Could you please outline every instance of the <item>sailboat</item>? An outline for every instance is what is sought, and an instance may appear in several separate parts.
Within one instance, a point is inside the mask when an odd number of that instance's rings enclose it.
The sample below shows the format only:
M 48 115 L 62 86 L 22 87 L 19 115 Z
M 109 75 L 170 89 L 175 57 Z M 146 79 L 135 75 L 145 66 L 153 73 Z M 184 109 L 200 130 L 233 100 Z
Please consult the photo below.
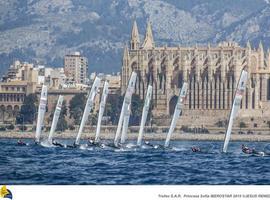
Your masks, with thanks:
M 46 110 L 47 100 L 47 86 L 43 85 L 42 88 L 40 100 L 38 112 L 38 115 L 36 129 L 35 141 L 36 143 L 40 143 L 40 138 L 44 121 L 45 114 Z
M 184 104 L 185 99 L 186 99 L 188 87 L 188 84 L 185 82 L 180 90 L 180 94 L 178 98 L 174 113 L 171 124 L 169 131 L 167 135 L 164 147 L 167 148 L 169 145 L 169 141 L 170 143 L 171 136 L 176 126 L 176 124 L 181 112 L 182 112 L 182 108 Z
M 223 152 L 226 153 L 228 148 L 228 145 L 230 140 L 233 123 L 233 121 L 237 115 L 238 111 L 239 111 L 242 98 L 245 91 L 247 81 L 248 77 L 248 73 L 247 71 L 243 69 L 241 73 L 240 78 L 237 85 L 237 89 L 234 96 L 234 99 L 230 114 L 228 126 L 227 127 L 225 139 L 223 147 Z
M 143 109 L 141 121 L 140 126 L 139 133 L 137 141 L 137 146 L 141 146 L 143 135 L 144 128 L 146 121 L 150 105 L 150 103 L 152 96 L 152 87 L 150 84 L 148 87 L 146 96 Z
M 135 85 L 137 76 L 136 72 L 132 72 L 126 92 L 123 103 L 119 120 L 118 124 L 117 129 L 114 140 L 114 145 L 117 146 L 118 146 L 121 129 L 123 128 L 124 132 L 122 130 L 122 142 L 125 138 L 125 135 L 127 131 L 128 124 L 130 112 L 132 95 L 133 95 L 135 89 Z
M 109 87 L 109 83 L 106 81 L 104 84 L 103 92 L 102 94 L 99 110 L 98 120 L 96 132 L 95 139 L 95 141 L 93 142 L 98 143 L 100 139 L 99 140 L 101 125 L 102 119 L 104 112 L 106 104 L 106 102 L 109 90 L 108 87 Z
M 83 115 L 80 125 L 78 133 L 76 138 L 75 145 L 79 145 L 82 132 L 89 115 L 91 110 L 93 107 L 95 97 L 98 92 L 98 90 L 100 83 L 100 78 L 96 77 L 93 84 L 87 100 Z
M 52 123 L 50 131 L 48 138 L 49 145 L 50 144 L 52 144 L 53 136 L 55 132 L 56 128 L 60 115 L 62 107 L 63 99 L 64 99 L 62 95 L 60 95 L 57 102 L 54 114 Z

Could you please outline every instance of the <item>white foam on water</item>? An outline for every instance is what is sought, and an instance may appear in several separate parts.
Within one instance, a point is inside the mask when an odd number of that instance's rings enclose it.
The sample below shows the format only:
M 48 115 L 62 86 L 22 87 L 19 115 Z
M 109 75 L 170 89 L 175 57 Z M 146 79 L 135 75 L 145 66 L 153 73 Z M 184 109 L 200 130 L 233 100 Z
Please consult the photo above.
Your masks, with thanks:
M 138 146 L 132 143 L 128 143 L 126 146 L 126 148 L 130 148 L 129 149 L 137 147 Z
M 79 149 L 83 150 L 87 150 L 89 148 L 87 144 L 83 144 L 79 146 Z
M 141 145 L 140 148 L 143 149 L 152 149 L 154 147 L 147 145 Z
M 185 148 L 181 147 L 182 148 L 176 147 L 172 147 L 172 150 L 175 151 L 187 151 L 189 149 Z
M 43 140 L 40 144 L 41 146 L 49 148 L 54 148 L 55 146 L 51 144 L 46 140 L 44 142 Z

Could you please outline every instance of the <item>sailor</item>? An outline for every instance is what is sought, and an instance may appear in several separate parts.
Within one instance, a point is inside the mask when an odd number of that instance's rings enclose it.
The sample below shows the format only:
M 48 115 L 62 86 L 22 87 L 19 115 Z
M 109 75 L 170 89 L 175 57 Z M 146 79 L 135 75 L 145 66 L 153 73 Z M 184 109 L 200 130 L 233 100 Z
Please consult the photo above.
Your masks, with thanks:
M 53 145 L 61 147 L 64 147 L 64 145 L 54 140 L 52 142 Z
M 88 142 L 88 146 L 100 146 L 100 143 L 99 142 L 95 142 L 94 140 L 89 139 Z
M 155 146 L 148 141 L 145 141 L 144 144 L 148 146 L 154 147 Z
M 246 154 L 254 154 L 256 152 L 254 148 L 252 149 L 243 144 L 242 145 L 242 152 Z
M 192 148 L 191 146 L 192 152 L 201 152 L 200 148 L 195 146 L 193 146 Z
M 27 144 L 20 139 L 19 139 L 17 143 L 17 145 L 22 146 L 26 146 Z

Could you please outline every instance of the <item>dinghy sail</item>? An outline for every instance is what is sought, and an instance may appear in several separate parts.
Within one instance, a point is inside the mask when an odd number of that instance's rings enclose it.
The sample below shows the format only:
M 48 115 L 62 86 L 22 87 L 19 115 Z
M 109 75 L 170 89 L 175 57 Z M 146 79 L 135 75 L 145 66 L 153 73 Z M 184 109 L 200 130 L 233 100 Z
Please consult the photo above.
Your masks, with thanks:
M 230 114 L 229 122 L 227 128 L 225 139 L 223 147 L 223 152 L 226 153 L 230 139 L 232 127 L 233 125 L 233 121 L 237 115 L 238 111 L 239 111 L 242 98 L 243 95 L 245 91 L 248 75 L 247 71 L 246 70 L 242 70 L 240 78 L 238 82 L 237 89 L 235 93 L 234 99 Z
M 42 88 L 40 100 L 38 112 L 38 116 L 37 120 L 36 131 L 35 142 L 38 143 L 40 142 L 40 138 L 41 134 L 44 121 L 45 114 L 46 110 L 47 100 L 47 86 L 43 85 Z
M 120 134 L 123 124 L 124 118 L 126 118 L 126 123 L 125 123 L 126 125 L 128 120 L 127 117 L 125 115 L 128 111 L 128 107 L 131 103 L 132 95 L 134 92 L 137 75 L 135 72 L 132 72 L 127 89 L 124 99 L 123 103 L 119 120 L 117 129 L 114 140 L 114 145 L 117 146 L 119 141 Z
M 175 109 L 173 117 L 169 131 L 167 135 L 164 147 L 167 148 L 169 145 L 170 139 L 172 134 L 174 130 L 178 119 L 182 110 L 183 105 L 187 95 L 188 86 L 189 85 L 185 82 L 180 90 L 180 95 L 179 95 L 177 103 Z
M 144 128 L 146 121 L 150 105 L 150 103 L 152 96 L 152 87 L 150 84 L 148 87 L 146 96 L 144 105 L 142 115 L 140 126 L 139 133 L 137 141 L 137 146 L 140 146 L 142 141 Z
M 106 82 L 105 81 L 103 91 L 100 104 L 99 113 L 97 127 L 95 139 L 95 143 L 98 143 L 99 142 L 99 138 L 101 125 L 103 114 L 105 109 L 106 101 L 108 94 L 109 90 L 108 88 L 109 84 L 110 83 Z
M 58 99 L 58 100 L 55 110 L 52 123 L 48 139 L 48 141 L 51 145 L 52 143 L 53 135 L 54 135 L 56 127 L 58 122 L 62 107 L 63 100 L 63 96 L 61 94 Z
M 96 77 L 93 84 L 90 92 L 88 96 L 88 97 L 84 111 L 79 130 L 77 136 L 75 143 L 77 145 L 79 145 L 80 141 L 80 138 L 84 127 L 89 115 L 94 103 L 94 99 L 98 91 L 98 90 L 100 83 L 100 78 Z
M 120 139 L 121 144 L 125 143 L 126 139 L 127 132 L 128 130 L 128 126 L 130 117 L 131 109 L 131 104 L 129 104 L 128 108 L 125 113 L 124 116 L 123 129 L 122 127 L 121 141 Z

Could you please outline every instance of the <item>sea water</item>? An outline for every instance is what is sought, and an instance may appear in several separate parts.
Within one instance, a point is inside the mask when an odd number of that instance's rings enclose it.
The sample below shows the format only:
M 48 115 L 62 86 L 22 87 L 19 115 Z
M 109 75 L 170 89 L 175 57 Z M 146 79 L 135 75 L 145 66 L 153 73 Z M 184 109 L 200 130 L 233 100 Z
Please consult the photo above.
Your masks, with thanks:
M 252 156 L 241 153 L 241 142 L 230 142 L 227 154 L 221 153 L 223 142 L 176 141 L 170 143 L 172 148 L 165 150 L 161 148 L 134 148 L 135 141 L 120 149 L 116 149 L 108 148 L 104 149 L 92 147 L 88 148 L 84 145 L 82 148 L 74 149 L 36 145 L 30 140 L 24 140 L 30 145 L 26 146 L 17 146 L 17 140 L 11 139 L 0 139 L 0 145 L 1 149 L 0 156 L 0 184 L 92 184 L 145 184 L 149 185 L 172 184 L 189 184 L 187 185 L 199 184 L 270 184 L 270 157 L 266 156 Z M 263 150 L 269 143 L 257 142 L 251 142 L 246 144 L 259 150 Z M 190 150 L 192 146 L 199 146 L 204 151 L 201 153 L 194 153 Z M 70 144 L 74 141 L 68 140 L 61 140 L 62 143 Z M 163 144 L 163 141 L 155 141 L 154 144 Z

